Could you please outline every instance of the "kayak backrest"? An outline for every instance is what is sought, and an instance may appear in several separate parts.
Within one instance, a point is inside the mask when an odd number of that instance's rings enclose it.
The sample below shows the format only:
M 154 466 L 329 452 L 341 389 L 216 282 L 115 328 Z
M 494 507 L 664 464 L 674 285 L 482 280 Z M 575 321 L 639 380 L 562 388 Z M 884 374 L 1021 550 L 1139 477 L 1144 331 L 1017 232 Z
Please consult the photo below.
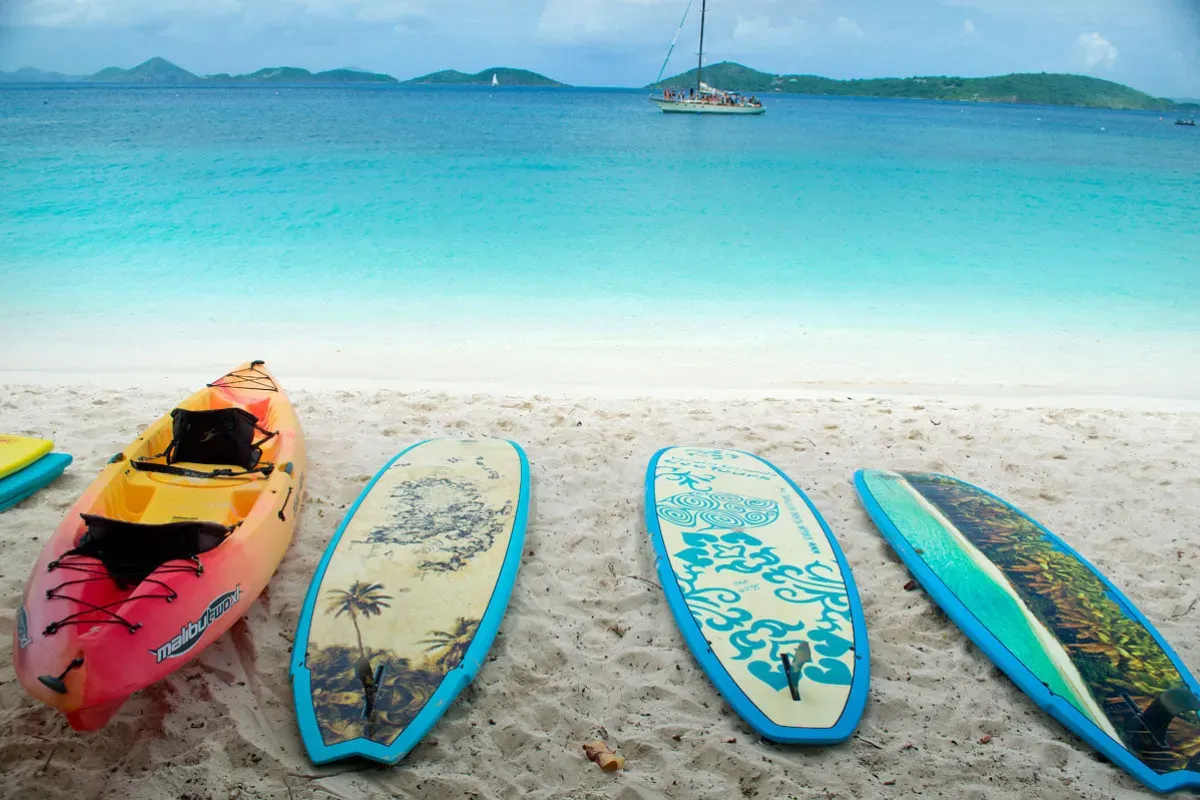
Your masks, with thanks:
M 135 586 L 145 580 L 148 575 L 169 561 L 187 560 L 216 548 L 228 537 L 234 527 L 207 521 L 183 521 L 161 524 L 146 524 L 123 521 L 90 514 L 81 514 L 86 526 L 86 532 L 76 547 L 65 555 L 89 556 L 99 559 L 118 586 L 125 589 Z
M 195 410 L 176 408 L 172 411 L 172 441 L 166 452 L 167 463 L 185 462 L 220 465 L 234 465 L 246 470 L 253 470 L 258 464 L 263 451 L 253 442 L 258 420 L 254 415 L 240 408 Z

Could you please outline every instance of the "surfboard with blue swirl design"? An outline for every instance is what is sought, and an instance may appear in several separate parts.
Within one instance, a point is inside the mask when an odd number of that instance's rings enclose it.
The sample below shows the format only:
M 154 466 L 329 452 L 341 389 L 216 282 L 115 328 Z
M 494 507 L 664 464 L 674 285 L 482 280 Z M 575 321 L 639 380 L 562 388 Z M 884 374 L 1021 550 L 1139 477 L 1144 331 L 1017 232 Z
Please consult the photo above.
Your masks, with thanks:
M 720 693 L 749 725 L 762 737 L 781 743 L 825 744 L 843 741 L 853 733 L 864 711 L 869 679 L 869 648 L 861 604 L 848 564 L 831 531 L 807 497 L 787 476 L 762 458 L 740 451 L 674 447 L 661 450 L 650 461 L 646 482 L 646 519 L 664 592 L 685 641 Z

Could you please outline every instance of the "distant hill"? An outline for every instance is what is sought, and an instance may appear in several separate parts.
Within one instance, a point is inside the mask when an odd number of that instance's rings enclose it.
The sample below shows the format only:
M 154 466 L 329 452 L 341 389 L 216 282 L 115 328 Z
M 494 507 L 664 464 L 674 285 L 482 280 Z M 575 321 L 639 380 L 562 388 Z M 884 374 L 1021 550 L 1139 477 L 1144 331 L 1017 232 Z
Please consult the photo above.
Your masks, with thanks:
M 176 84 L 179 83 L 193 83 L 201 80 L 198 76 L 160 57 L 154 57 L 130 69 L 123 69 L 119 67 L 108 67 L 83 80 L 94 82 Z
M 57 72 L 48 72 L 29 67 L 25 67 L 11 72 L 0 72 L 0 83 L 56 83 L 76 81 L 78 78 Z
M 704 81 L 721 89 L 762 94 L 777 92 L 816 95 L 922 99 L 1055 105 L 1118 109 L 1171 110 L 1177 106 L 1170 100 L 1154 97 L 1118 83 L 1080 75 L 1038 73 L 1006 75 L 986 78 L 930 77 L 863 79 L 845 81 L 810 75 L 777 75 L 761 72 L 729 61 L 704 68 Z M 651 85 L 650 89 L 696 85 L 696 73 L 695 69 Z
M 361 83 L 394 84 L 400 83 L 397 79 L 389 75 L 350 69 L 337 69 L 314 73 L 302 68 L 292 67 L 263 68 L 253 73 L 236 75 L 224 73 L 206 76 L 204 80 L 213 82 L 290 83 Z
M 408 85 L 490 85 L 494 74 L 502 86 L 527 86 L 562 87 L 566 85 L 541 74 L 525 70 L 501 67 L 496 67 L 473 74 L 469 74 L 453 70 L 443 70 L 404 81 Z
M 302 68 L 292 67 L 265 68 L 249 74 L 232 75 L 227 73 L 204 76 L 195 74 L 159 57 L 154 57 L 130 69 L 109 67 L 89 76 L 71 76 L 55 72 L 47 72 L 27 67 L 8 73 L 0 72 L 0 83 L 96 82 L 102 83 L 154 84 L 241 83 L 342 84 L 361 83 L 384 84 L 398 84 L 399 80 L 389 75 L 350 69 L 337 69 L 314 73 Z

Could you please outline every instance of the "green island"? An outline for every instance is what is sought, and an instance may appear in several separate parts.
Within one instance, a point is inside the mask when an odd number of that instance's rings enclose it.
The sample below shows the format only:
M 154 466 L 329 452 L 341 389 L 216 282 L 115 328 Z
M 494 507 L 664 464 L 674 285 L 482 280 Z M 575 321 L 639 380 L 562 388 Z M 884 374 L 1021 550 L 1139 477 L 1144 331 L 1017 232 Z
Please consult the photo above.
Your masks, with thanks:
M 354 83 L 397 84 L 398 80 L 389 75 L 350 69 L 336 69 L 313 73 L 303 68 L 291 67 L 263 68 L 251 74 L 233 75 L 222 73 L 205 76 L 204 80 L 219 83 L 225 82 L 234 83 L 259 83 L 263 82 L 296 84 L 301 83 Z
M 354 83 L 399 84 L 399 80 L 389 75 L 351 69 L 336 69 L 314 73 L 298 67 L 278 67 L 261 69 L 253 73 L 233 75 L 226 73 L 201 76 L 188 71 L 160 57 L 154 57 L 132 68 L 108 67 L 88 76 L 69 76 L 61 73 L 25 68 L 9 73 L 0 72 L 0 83 L 57 83 L 66 82 L 177 85 L 185 85 L 237 83 L 275 83 L 298 84 L 325 83 L 350 84 Z
M 74 76 L 27 67 L 11 72 L 0 72 L 0 83 L 110 83 L 171 85 L 272 83 L 283 84 L 351 84 L 360 83 L 397 85 L 402 82 L 390 75 L 349 68 L 337 69 L 313 73 L 304 68 L 285 66 L 264 68 L 252 73 L 199 75 L 182 68 L 161 57 L 154 57 L 132 68 L 108 67 L 88 76 Z M 566 85 L 533 71 L 502 67 L 496 67 L 472 74 L 449 70 L 432 73 L 404 81 L 404 85 L 491 85 L 494 75 L 502 86 L 530 86 L 561 87 Z
M 53 83 L 76 82 L 80 78 L 53 71 L 45 71 L 30 67 L 24 67 L 10 72 L 0 71 L 0 83 Z
M 493 76 L 498 80 L 500 86 L 545 87 L 563 87 L 567 85 L 541 74 L 526 70 L 501 67 L 496 67 L 471 74 L 465 73 L 455 70 L 445 70 L 427 74 L 402 82 L 407 85 L 491 85 Z
M 725 90 L 758 94 L 783 93 L 832 96 L 893 98 L 1070 106 L 1098 108 L 1167 111 L 1192 110 L 1199 107 L 1152 96 L 1121 84 L 1092 77 L 1068 74 L 1026 73 L 981 78 L 925 77 L 840 80 L 811 75 L 777 75 L 763 72 L 732 62 L 722 62 L 705 68 L 703 75 L 705 82 Z M 696 85 L 697 71 L 693 69 L 646 87 L 652 90 L 674 87 L 687 87 Z

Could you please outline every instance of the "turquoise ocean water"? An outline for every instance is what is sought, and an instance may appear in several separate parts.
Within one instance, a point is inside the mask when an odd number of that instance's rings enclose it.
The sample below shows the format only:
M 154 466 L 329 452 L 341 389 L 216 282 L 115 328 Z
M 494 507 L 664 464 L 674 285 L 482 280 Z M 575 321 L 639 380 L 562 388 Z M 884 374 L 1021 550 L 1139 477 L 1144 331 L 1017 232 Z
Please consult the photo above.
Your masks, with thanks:
M 196 321 L 220 324 L 374 324 L 486 320 L 507 325 L 590 326 L 600 329 L 661 324 L 667 307 L 682 321 L 784 319 L 793 324 L 887 329 L 1200 332 L 1200 133 L 1147 113 L 852 99 L 770 97 L 763 118 L 698 118 L 661 114 L 640 91 L 368 88 L 159 88 L 27 87 L 0 89 L 0 304 L 11 331 L 30 324 L 91 325 L 106 319 Z

